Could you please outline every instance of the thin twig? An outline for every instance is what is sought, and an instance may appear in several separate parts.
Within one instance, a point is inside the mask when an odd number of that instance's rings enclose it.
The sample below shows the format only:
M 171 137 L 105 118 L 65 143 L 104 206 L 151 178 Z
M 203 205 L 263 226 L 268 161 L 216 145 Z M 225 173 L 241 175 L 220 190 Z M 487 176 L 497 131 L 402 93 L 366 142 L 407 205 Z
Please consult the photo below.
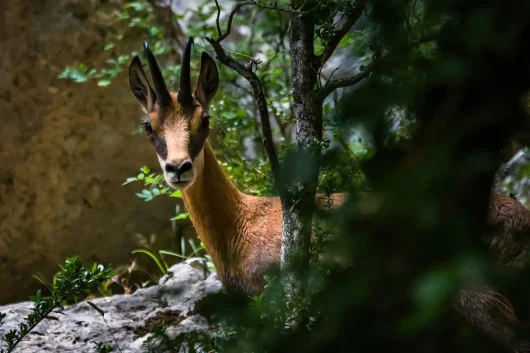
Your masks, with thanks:
M 119 345 L 107 321 L 104 316 L 105 312 L 100 308 L 96 305 L 90 301 L 87 301 L 88 304 L 99 313 L 106 325 L 109 331 L 109 332 L 113 339 L 120 352 L 123 353 L 120 346 Z
M 329 77 L 328 76 L 328 80 L 331 80 L 333 75 L 335 74 L 335 72 L 339 70 L 341 66 L 340 64 L 337 68 L 333 69 Z
M 244 2 L 240 2 L 236 4 L 229 15 L 227 22 L 227 26 L 226 31 L 222 34 L 221 34 L 214 40 L 218 43 L 219 43 L 223 40 L 230 34 L 233 18 L 239 9 L 244 6 L 251 5 L 255 5 L 255 1 L 248 1 Z M 220 8 L 218 5 L 217 10 L 218 8 L 217 19 L 219 19 L 220 15 Z
M 321 101 L 323 102 L 327 96 L 335 90 L 339 88 L 348 87 L 354 85 L 358 83 L 369 76 L 375 68 L 379 60 L 375 59 L 364 67 L 362 71 L 355 75 L 345 78 L 328 81 L 326 83 L 318 92 L 318 95 Z
M 261 8 L 274 10 L 282 12 L 293 13 L 297 13 L 302 14 L 307 12 L 303 12 L 290 9 L 277 7 L 277 4 L 263 4 L 259 2 L 255 1 L 254 4 L 256 6 Z
M 334 68 L 330 74 L 330 75 L 326 81 L 330 81 L 335 73 L 337 72 L 335 71 L 338 71 L 342 65 L 337 66 L 339 67 Z M 320 73 L 319 76 L 320 78 Z
M 220 37 L 222 36 L 222 32 L 220 26 L 220 16 L 221 10 L 219 5 L 218 0 L 215 0 L 215 2 L 217 9 L 216 26 L 217 26 L 218 36 Z
M 310 12 L 315 10 L 318 6 L 307 11 L 301 11 L 293 10 L 288 8 L 284 8 L 278 7 L 276 3 L 265 4 L 260 2 L 261 1 L 252 0 L 240 2 L 235 5 L 228 17 L 227 24 L 227 29 L 222 35 L 221 32 L 219 23 L 220 13 L 220 7 L 217 0 L 215 0 L 217 8 L 217 16 L 216 20 L 218 32 L 218 36 L 215 40 L 219 43 L 227 37 L 230 33 L 232 22 L 234 16 L 241 7 L 251 5 L 266 9 L 268 9 L 282 12 L 302 14 L 306 14 Z
M 335 135 L 336 138 L 339 142 L 343 148 L 354 162 L 358 162 L 358 159 L 350 148 L 349 146 L 340 133 L 339 133 Z
M 315 6 L 312 8 L 308 10 L 304 11 L 301 10 L 304 6 L 307 3 L 305 2 L 303 3 L 298 10 L 293 10 L 293 12 L 300 14 L 307 14 L 319 8 L 322 3 L 325 0 L 318 0 Z
M 118 342 L 111 329 L 106 319 L 102 316 L 103 319 L 106 325 L 109 330 L 109 332 L 111 335 L 115 343 L 118 348 L 118 350 L 122 353 L 124 353 L 123 352 L 120 347 Z

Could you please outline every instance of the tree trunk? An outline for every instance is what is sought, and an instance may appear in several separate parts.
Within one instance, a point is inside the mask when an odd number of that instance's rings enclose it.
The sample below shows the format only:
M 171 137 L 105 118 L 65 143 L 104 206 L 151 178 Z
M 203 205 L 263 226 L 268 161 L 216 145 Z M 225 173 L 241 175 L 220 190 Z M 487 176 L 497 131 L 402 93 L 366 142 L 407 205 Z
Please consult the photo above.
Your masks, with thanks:
M 314 90 L 317 80 L 317 73 L 311 65 L 314 57 L 313 37 L 314 33 L 314 23 L 311 16 L 292 13 L 291 18 L 290 42 L 293 98 L 294 111 L 296 120 L 296 128 L 297 150 L 291 161 L 284 161 L 285 169 L 291 168 L 288 173 L 289 180 L 283 189 L 282 196 L 283 222 L 281 265 L 282 269 L 284 290 L 288 303 L 294 303 L 304 295 L 303 276 L 308 267 L 309 259 L 309 247 L 311 232 L 311 225 L 318 175 L 318 159 L 321 148 L 314 148 L 314 142 L 322 139 L 322 105 L 318 103 Z M 301 315 L 295 314 L 287 324 L 287 329 L 294 329 L 301 323 Z M 299 9 L 304 1 L 298 0 L 291 0 L 291 9 Z M 312 5 L 305 3 L 308 8 Z

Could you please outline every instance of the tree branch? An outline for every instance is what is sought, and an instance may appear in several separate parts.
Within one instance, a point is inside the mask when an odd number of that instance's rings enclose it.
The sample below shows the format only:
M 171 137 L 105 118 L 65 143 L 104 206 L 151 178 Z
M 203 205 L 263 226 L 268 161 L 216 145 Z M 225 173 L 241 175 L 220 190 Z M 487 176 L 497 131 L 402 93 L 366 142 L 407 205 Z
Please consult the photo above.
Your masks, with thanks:
M 338 30 L 334 31 L 334 35 L 330 39 L 327 44 L 322 53 L 315 58 L 315 64 L 317 69 L 323 67 L 324 65 L 332 55 L 340 42 L 344 36 L 345 36 L 360 17 L 362 13 L 365 8 L 364 0 L 357 0 L 356 4 L 346 16 L 345 22 L 343 24 Z
M 261 122 L 261 128 L 263 136 L 263 144 L 268 156 L 275 181 L 278 182 L 279 162 L 273 142 L 269 113 L 267 103 L 261 82 L 252 69 L 252 65 L 247 67 L 227 53 L 220 43 L 229 35 L 234 15 L 242 6 L 257 4 L 255 1 L 240 2 L 234 7 L 229 16 L 226 31 L 221 33 L 219 24 L 220 8 L 216 0 L 217 10 L 218 10 L 217 19 L 217 24 L 219 35 L 216 39 L 207 37 L 205 38 L 212 46 L 216 52 L 216 56 L 219 61 L 237 72 L 251 84 L 252 91 L 257 103 Z
M 222 36 L 222 32 L 220 26 L 220 16 L 221 10 L 219 5 L 218 0 L 215 0 L 215 3 L 217 8 L 216 25 L 218 33 L 218 37 L 220 37 Z
M 218 43 L 222 41 L 230 34 L 233 18 L 237 12 L 241 7 L 251 5 L 266 9 L 270 9 L 283 12 L 294 13 L 303 13 L 298 11 L 283 8 L 279 8 L 276 4 L 264 4 L 258 1 L 252 0 L 240 2 L 237 3 L 229 15 L 227 22 L 227 28 L 225 32 L 221 33 L 219 21 L 220 15 L 220 7 L 217 0 L 215 1 L 217 8 L 217 15 L 216 22 L 218 33 L 218 38 L 213 39 Z
M 327 97 L 327 96 L 337 89 L 352 86 L 369 77 L 371 73 L 375 71 L 378 68 L 388 63 L 400 53 L 405 52 L 422 44 L 433 41 L 438 39 L 438 33 L 433 33 L 420 38 L 411 42 L 398 52 L 391 55 L 390 54 L 374 59 L 368 64 L 362 68 L 360 72 L 355 75 L 349 77 L 327 81 L 325 85 L 317 91 L 317 96 L 322 103 Z
M 358 83 L 369 76 L 374 70 L 374 69 L 380 60 L 375 59 L 367 65 L 357 74 L 349 77 L 327 81 L 325 85 L 319 90 L 317 94 L 320 101 L 323 102 L 327 97 L 330 94 L 335 90 L 339 88 L 347 87 L 352 86 Z
M 277 3 L 264 4 L 257 0 L 253 0 L 238 2 L 229 15 L 227 23 L 227 29 L 223 34 L 221 30 L 219 22 L 220 18 L 220 7 L 217 0 L 215 0 L 217 11 L 216 24 L 218 32 L 218 38 L 214 38 L 216 42 L 219 43 L 227 37 L 230 33 L 232 22 L 234 16 L 241 7 L 251 5 L 266 9 L 269 9 L 283 12 L 304 14 L 311 11 L 302 12 L 286 8 L 281 8 L 277 6 Z
M 274 10 L 282 12 L 293 13 L 302 13 L 302 12 L 286 8 L 281 8 L 277 6 L 277 3 L 264 4 L 258 1 L 253 1 L 253 5 L 254 5 L 261 8 Z

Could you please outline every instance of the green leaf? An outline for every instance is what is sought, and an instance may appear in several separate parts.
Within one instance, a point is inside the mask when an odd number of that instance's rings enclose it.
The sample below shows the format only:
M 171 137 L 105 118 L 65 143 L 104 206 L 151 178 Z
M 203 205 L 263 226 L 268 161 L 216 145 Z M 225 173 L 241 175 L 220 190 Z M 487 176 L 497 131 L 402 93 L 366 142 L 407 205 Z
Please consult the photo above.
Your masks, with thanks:
M 109 80 L 99 80 L 97 83 L 98 86 L 103 87 L 107 86 L 111 84 L 111 81 Z
M 181 258 L 183 258 L 187 259 L 188 257 L 184 255 L 174 252 L 166 250 L 159 250 L 160 255 L 161 254 L 173 256 Z
M 134 177 L 129 177 L 131 178 L 127 178 L 125 182 L 121 185 L 125 185 L 130 183 L 134 181 L 137 181 L 138 179 Z
M 143 249 L 137 249 L 132 251 L 132 254 L 141 253 L 145 254 L 152 258 L 158 266 L 164 276 L 167 272 L 167 268 L 165 268 L 163 264 L 160 261 L 151 251 Z
M 161 30 L 158 26 L 152 26 L 150 29 L 150 35 L 154 37 L 158 36 L 162 31 Z
M 152 197 L 152 193 L 148 190 L 147 189 L 143 189 L 142 191 L 142 195 L 143 194 L 146 196 Z
M 180 190 L 175 190 L 174 192 L 169 195 L 172 197 L 181 198 L 182 196 L 182 194 Z
M 176 216 L 171 218 L 171 220 L 178 220 L 185 219 L 189 218 L 189 214 L 187 211 L 186 213 L 182 213 Z
M 53 285 L 48 281 L 46 279 L 41 273 L 37 273 L 31 276 L 36 279 L 41 283 L 46 286 L 49 291 L 51 292 L 53 289 Z
M 229 119 L 233 119 L 237 118 L 237 114 L 234 112 L 226 112 L 224 115 L 225 118 L 231 120 Z
M 41 298 L 41 290 L 39 289 L 36 294 L 35 296 L 29 296 L 30 301 L 34 302 L 35 303 L 39 302 Z

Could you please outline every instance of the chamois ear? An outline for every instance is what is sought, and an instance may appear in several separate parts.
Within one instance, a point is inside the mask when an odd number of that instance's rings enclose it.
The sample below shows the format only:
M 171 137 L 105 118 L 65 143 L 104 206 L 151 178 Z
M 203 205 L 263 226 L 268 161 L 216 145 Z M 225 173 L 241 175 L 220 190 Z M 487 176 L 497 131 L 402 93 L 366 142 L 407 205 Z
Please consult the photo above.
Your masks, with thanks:
M 205 52 L 202 52 L 201 61 L 201 67 L 197 87 L 196 85 L 195 95 L 196 99 L 200 102 L 203 107 L 207 108 L 216 93 L 219 86 L 219 76 L 216 64 L 214 60 Z
M 135 97 L 141 104 L 146 112 L 148 112 L 152 110 L 156 101 L 156 94 L 153 89 L 150 85 L 148 81 L 145 73 L 142 67 L 139 57 L 135 56 L 132 61 L 129 68 L 129 80 L 130 88 L 132 92 Z

